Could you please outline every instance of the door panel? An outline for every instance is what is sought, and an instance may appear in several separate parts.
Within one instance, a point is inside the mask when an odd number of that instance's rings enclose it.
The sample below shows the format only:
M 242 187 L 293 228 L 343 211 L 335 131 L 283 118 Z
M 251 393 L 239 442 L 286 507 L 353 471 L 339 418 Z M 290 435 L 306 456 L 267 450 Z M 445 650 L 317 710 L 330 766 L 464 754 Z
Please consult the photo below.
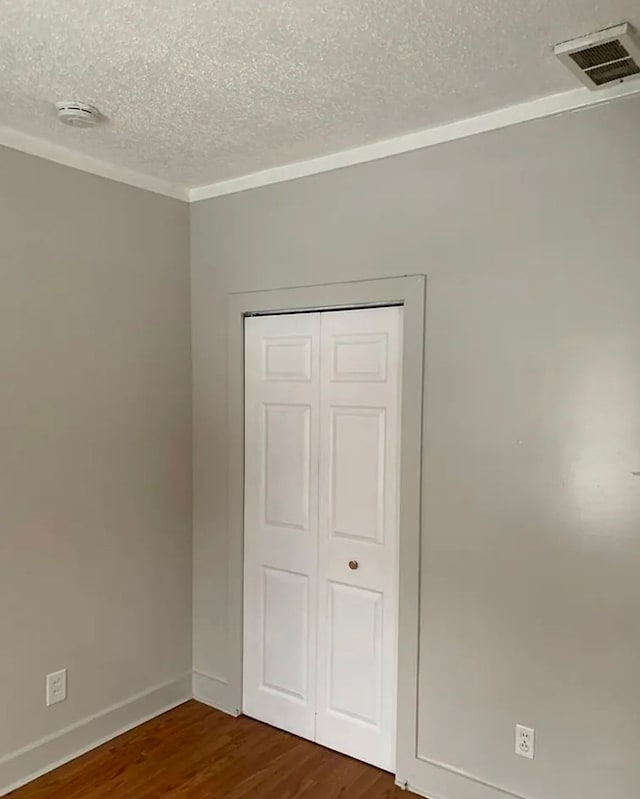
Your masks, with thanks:
M 328 588 L 329 610 L 328 628 L 330 632 L 328 658 L 328 701 L 330 710 L 351 720 L 356 720 L 379 728 L 381 700 L 383 593 L 329 581 Z M 351 657 L 344 657 L 344 652 L 351 652 Z
M 331 341 L 333 367 L 331 377 L 332 381 L 359 382 L 386 381 L 386 376 L 388 341 L 386 333 L 375 334 L 335 335 Z
M 263 608 L 264 614 L 263 627 L 264 639 L 261 686 L 306 701 L 308 693 L 307 676 L 308 667 L 307 656 L 309 610 L 308 605 L 308 576 L 283 570 L 266 567 L 263 569 L 264 591 Z
M 309 527 L 310 471 L 311 442 L 310 438 L 311 410 L 310 405 L 280 404 L 265 404 L 263 408 L 263 429 L 261 437 L 265 460 L 262 476 L 262 489 L 264 500 L 264 525 L 272 527 L 287 527 L 307 531 Z
M 398 492 L 400 406 L 401 308 L 383 308 L 321 314 L 320 488 L 319 493 L 318 640 L 316 741 L 391 771 L 395 765 L 395 725 L 396 703 Z
M 315 313 L 245 319 L 245 545 L 243 709 L 246 714 L 312 740 L 315 733 L 317 591 L 319 362 L 319 316 Z
M 263 339 L 263 379 L 277 381 L 297 381 L 308 382 L 312 380 L 312 360 L 313 338 L 309 336 L 291 336 L 289 337 L 271 337 Z
M 330 411 L 330 459 L 329 463 L 331 535 L 361 539 L 379 543 L 384 533 L 384 475 L 385 408 L 333 407 Z

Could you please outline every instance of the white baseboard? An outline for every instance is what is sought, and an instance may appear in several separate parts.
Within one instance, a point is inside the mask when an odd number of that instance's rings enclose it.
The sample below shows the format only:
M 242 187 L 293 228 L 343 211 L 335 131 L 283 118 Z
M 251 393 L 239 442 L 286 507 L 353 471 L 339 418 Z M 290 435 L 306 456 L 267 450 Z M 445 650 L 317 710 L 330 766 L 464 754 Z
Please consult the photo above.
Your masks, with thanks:
M 145 691 L 61 730 L 19 750 L 0 758 L 0 797 L 114 738 L 119 735 L 183 703 L 192 697 L 191 671 L 171 681 Z
M 415 757 L 411 768 L 411 772 L 406 779 L 396 779 L 396 785 L 426 799 L 524 799 L 522 795 L 514 793 L 506 788 L 486 782 L 480 778 L 449 765 L 430 760 L 423 757 Z
M 193 698 L 202 703 L 235 717 L 242 712 L 229 701 L 229 684 L 225 679 L 194 670 L 171 681 L 147 690 L 6 756 L 0 757 L 0 798 L 20 787 L 145 722 Z M 518 795 L 498 786 L 488 784 L 477 778 L 447 765 L 415 757 L 409 774 L 395 780 L 397 785 L 417 795 L 431 799 L 524 799 Z
M 241 715 L 241 711 L 238 707 L 233 707 L 228 698 L 229 688 L 228 683 L 225 679 L 195 670 L 193 672 L 192 695 L 195 700 L 233 716 L 237 717 Z

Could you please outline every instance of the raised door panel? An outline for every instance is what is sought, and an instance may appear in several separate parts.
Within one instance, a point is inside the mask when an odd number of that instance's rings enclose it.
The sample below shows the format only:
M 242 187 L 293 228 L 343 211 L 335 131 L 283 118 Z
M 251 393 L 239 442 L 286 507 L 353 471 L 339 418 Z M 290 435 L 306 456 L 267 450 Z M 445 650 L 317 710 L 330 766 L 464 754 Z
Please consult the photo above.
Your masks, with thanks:
M 384 332 L 376 334 L 337 334 L 330 340 L 330 351 L 328 355 L 332 362 L 331 380 L 341 382 L 383 382 L 387 379 L 388 336 Z
M 311 469 L 311 407 L 307 405 L 264 403 L 263 408 L 263 438 L 261 445 L 264 455 L 263 461 L 262 488 L 264 500 L 264 523 L 269 526 L 296 529 L 306 531 L 309 526 L 310 475 Z
M 276 336 L 267 336 L 262 340 L 263 354 L 263 378 L 268 381 L 289 382 L 307 382 L 312 380 L 312 361 L 313 339 L 309 336 L 292 336 L 288 337 Z
M 331 444 L 329 465 L 331 535 L 367 540 L 373 543 L 380 542 L 384 533 L 385 431 L 385 408 L 331 407 L 329 416 Z
M 308 696 L 307 675 L 308 668 L 307 655 L 310 647 L 309 628 L 308 576 L 266 566 L 263 571 L 263 627 L 260 639 L 262 654 L 262 687 L 274 692 L 306 702 Z
M 328 675 L 328 706 L 331 712 L 374 727 L 380 727 L 380 717 L 382 685 L 383 619 L 383 593 L 329 581 L 328 589 L 328 637 L 329 649 L 327 656 L 329 666 Z

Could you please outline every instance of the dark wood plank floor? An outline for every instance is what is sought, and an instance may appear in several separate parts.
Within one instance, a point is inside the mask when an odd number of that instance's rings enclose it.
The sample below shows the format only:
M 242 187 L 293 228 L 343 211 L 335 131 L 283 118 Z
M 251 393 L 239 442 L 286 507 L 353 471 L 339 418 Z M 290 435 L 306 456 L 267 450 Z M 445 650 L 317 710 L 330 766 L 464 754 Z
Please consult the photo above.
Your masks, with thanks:
M 412 795 L 397 788 L 390 774 L 245 717 L 235 719 L 194 701 L 190 701 L 92 751 L 10 794 L 11 799 L 172 799 L 369 799 L 408 799 Z

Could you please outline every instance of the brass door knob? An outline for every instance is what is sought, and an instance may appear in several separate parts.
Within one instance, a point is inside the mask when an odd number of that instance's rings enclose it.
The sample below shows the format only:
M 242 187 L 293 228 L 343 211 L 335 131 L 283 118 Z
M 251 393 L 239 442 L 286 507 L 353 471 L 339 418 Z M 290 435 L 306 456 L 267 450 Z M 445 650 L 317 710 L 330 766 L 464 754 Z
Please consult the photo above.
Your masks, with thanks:
M 350 560 L 348 564 L 350 569 L 353 570 L 359 569 L 358 568 L 359 564 L 358 563 L 356 560 Z

